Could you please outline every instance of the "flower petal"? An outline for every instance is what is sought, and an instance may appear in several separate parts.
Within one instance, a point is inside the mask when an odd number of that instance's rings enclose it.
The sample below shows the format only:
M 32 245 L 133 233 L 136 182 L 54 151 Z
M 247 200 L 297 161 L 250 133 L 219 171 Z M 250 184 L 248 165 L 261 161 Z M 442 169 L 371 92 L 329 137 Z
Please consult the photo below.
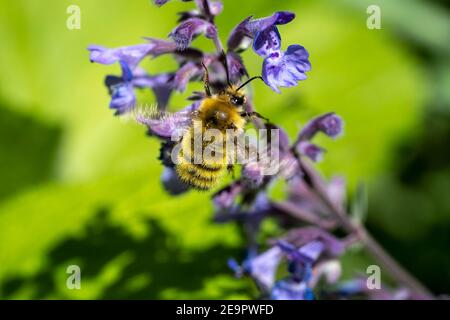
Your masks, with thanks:
M 136 101 L 132 84 L 128 83 L 123 83 L 111 88 L 112 92 L 111 97 L 110 108 L 116 110 L 115 115 L 123 114 L 133 109 L 135 105 Z
M 307 79 L 305 72 L 309 71 L 311 67 L 310 63 L 308 59 L 309 55 L 305 48 L 299 45 L 290 45 L 285 53 L 279 52 L 274 52 L 265 59 L 263 65 L 262 76 L 267 85 L 271 87 L 276 92 L 280 93 L 279 87 L 289 87 L 296 86 L 298 81 Z
M 237 197 L 241 192 L 242 191 L 242 187 L 240 183 L 234 183 L 221 190 L 213 196 L 213 203 L 216 210 L 219 211 L 227 210 L 233 206 Z
M 223 5 L 222 1 L 218 1 L 220 0 L 216 1 L 209 1 L 209 5 L 210 13 L 214 16 L 216 16 L 220 14 L 223 10 Z
M 328 113 L 321 116 L 315 118 L 306 124 L 300 132 L 297 140 L 299 141 L 312 139 L 317 132 L 322 132 L 331 137 L 334 138 L 338 137 L 342 132 L 343 122 L 341 118 L 334 113 Z
M 339 176 L 337 176 L 332 178 L 328 185 L 327 184 L 326 190 L 330 199 L 335 205 L 339 207 L 344 205 L 346 197 L 346 182 L 344 178 Z
M 106 76 L 105 83 L 107 86 L 111 95 L 110 108 L 116 110 L 115 115 L 120 115 L 125 113 L 131 110 L 135 107 L 136 101 L 133 84 L 131 82 L 133 76 L 132 72 L 129 67 L 124 61 L 120 61 L 122 72 L 122 76 L 121 78 L 113 76 Z
M 277 25 L 287 24 L 295 18 L 295 14 L 290 12 L 285 11 L 281 11 L 275 13 L 271 16 L 258 19 L 252 20 L 252 16 L 247 17 L 233 29 L 227 41 L 228 49 L 233 51 L 240 50 L 245 50 L 250 44 L 249 40 L 255 37 L 258 32 L 262 31 Z
M 182 66 L 176 73 L 174 79 L 173 85 L 175 90 L 182 92 L 185 90 L 187 85 L 190 80 L 196 78 L 200 78 L 203 74 L 203 70 L 201 66 L 197 63 L 193 62 L 188 62 Z
M 324 149 L 317 146 L 307 141 L 301 141 L 301 142 L 297 144 L 296 148 L 299 153 L 300 154 L 306 156 L 312 160 L 312 161 L 316 162 L 320 161 L 323 157 Z
M 145 56 L 150 55 L 157 56 L 165 53 L 174 52 L 177 48 L 176 44 L 163 40 L 147 38 L 150 42 L 145 44 L 141 44 L 129 46 L 125 46 L 116 48 L 106 48 L 102 46 L 94 45 L 89 46 L 88 49 L 90 52 L 90 61 L 93 62 L 109 65 L 118 61 L 124 61 L 133 71 L 136 67 Z
M 314 296 L 311 290 L 305 282 L 298 282 L 291 279 L 287 279 L 285 280 L 281 280 L 277 282 L 272 290 L 271 295 L 271 299 L 278 300 L 313 300 Z
M 152 46 L 151 50 L 147 53 L 150 55 L 154 57 L 156 57 L 163 54 L 170 53 L 175 53 L 178 49 L 176 44 L 171 41 L 147 37 L 143 38 L 147 40 L 148 40 Z
M 253 48 L 256 53 L 264 58 L 279 51 L 281 47 L 281 37 L 278 30 L 274 25 L 261 31 L 257 33 L 254 39 L 253 44 Z
M 149 129 L 150 134 L 153 134 L 162 138 L 168 139 L 173 138 L 175 139 L 181 137 L 185 129 L 191 125 L 192 119 L 192 112 L 195 111 L 198 106 L 198 102 L 191 105 L 177 112 L 173 113 L 168 113 L 164 116 L 159 118 L 148 117 L 144 109 L 142 112 L 136 114 L 136 120 L 141 123 L 147 126 Z
M 156 4 L 154 5 L 161 6 L 167 3 L 169 0 L 154 0 L 153 2 Z
M 93 45 L 89 46 L 88 49 L 90 52 L 90 58 L 91 62 L 94 62 L 108 65 L 116 62 L 120 60 L 125 62 L 133 70 L 145 56 L 150 52 L 153 47 L 153 44 L 142 44 L 138 45 L 121 47 L 113 49 L 109 49 L 101 46 Z
M 332 260 L 328 260 L 320 263 L 314 267 L 312 277 L 310 281 L 310 286 L 313 287 L 318 283 L 321 278 L 324 278 L 328 284 L 332 284 L 336 283 L 339 279 L 342 273 L 342 269 L 340 261 L 336 259 Z
M 322 229 L 315 227 L 304 227 L 295 229 L 289 232 L 285 239 L 287 242 L 292 244 L 298 247 L 304 246 L 304 245 L 315 241 L 319 241 L 323 243 L 323 252 L 328 255 L 334 257 L 341 255 L 344 251 L 346 246 L 344 242 L 337 238 L 333 235 Z
M 311 263 L 316 261 L 324 249 L 324 244 L 320 241 L 313 241 L 306 244 L 298 249 L 299 254 L 306 258 L 310 260 Z
M 265 290 L 270 290 L 275 282 L 275 278 L 277 271 L 279 265 L 281 261 L 283 255 L 281 250 L 277 247 L 272 247 L 272 248 L 261 254 L 257 256 L 250 261 L 250 274 L 259 284 L 263 286 Z
M 264 179 L 265 175 L 263 173 L 263 169 L 260 163 L 256 162 L 249 162 L 243 166 L 242 177 L 244 179 L 245 183 L 248 187 L 255 188 L 259 187 L 262 183 Z
M 234 83 L 239 83 L 242 77 L 244 76 L 248 76 L 248 74 L 243 62 L 241 56 L 233 52 L 229 52 L 228 54 L 227 52 L 227 60 L 230 77 L 231 82 Z
M 253 16 L 249 16 L 237 25 L 231 32 L 228 39 L 227 44 L 229 50 L 232 51 L 245 50 L 250 46 L 252 37 L 253 37 L 248 30 L 247 26 L 252 17 Z
M 217 31 L 215 26 L 211 23 L 202 19 L 198 18 L 191 18 L 184 21 L 175 28 L 169 35 L 174 41 L 177 45 L 180 50 L 188 48 L 193 39 L 200 34 L 204 34 L 208 38 L 212 39 L 217 37 Z
M 171 94 L 173 89 L 173 83 L 174 74 L 166 73 L 156 75 L 152 76 L 145 73 L 141 75 L 136 75 L 132 81 L 134 86 L 140 88 L 148 88 L 152 89 L 154 93 L 157 100 L 157 104 L 159 109 L 165 109 L 168 103 Z
M 170 193 L 172 195 L 179 195 L 189 190 L 189 186 L 182 182 L 178 176 L 174 168 L 170 167 L 164 167 L 163 173 L 162 173 L 161 177 L 161 181 L 166 191 Z

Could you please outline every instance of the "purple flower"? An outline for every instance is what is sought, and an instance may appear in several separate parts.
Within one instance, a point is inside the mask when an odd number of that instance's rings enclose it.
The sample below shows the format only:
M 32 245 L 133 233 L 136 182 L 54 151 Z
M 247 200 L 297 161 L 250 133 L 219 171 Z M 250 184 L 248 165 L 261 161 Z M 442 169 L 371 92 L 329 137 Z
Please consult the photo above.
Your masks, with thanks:
M 207 38 L 212 39 L 217 38 L 217 31 L 215 26 L 211 23 L 202 19 L 198 18 L 191 18 L 184 21 L 173 30 L 169 35 L 174 41 L 177 45 L 180 50 L 183 50 L 189 47 L 190 44 L 195 37 L 203 33 Z
M 110 108 L 116 110 L 115 115 L 120 115 L 129 111 L 133 109 L 136 103 L 136 100 L 134 92 L 134 88 L 132 83 L 133 75 L 128 65 L 124 61 L 120 61 L 122 72 L 122 77 L 108 76 L 106 77 L 105 82 L 110 92 L 111 98 L 110 104 Z
M 275 51 L 275 48 L 270 48 L 270 46 L 264 50 L 268 52 L 273 51 L 264 61 L 262 71 L 262 76 L 267 85 L 271 87 L 276 92 L 280 93 L 279 87 L 289 87 L 296 86 L 298 81 L 304 80 L 308 77 L 304 74 L 311 69 L 311 65 L 308 59 L 309 55 L 305 48 L 299 45 L 290 45 L 286 52 L 279 51 Z M 265 43 L 275 43 L 272 38 L 274 34 L 272 31 L 269 35 L 270 39 L 266 39 Z
M 300 132 L 297 140 L 299 141 L 312 139 L 318 132 L 322 132 L 329 136 L 333 138 L 337 137 L 342 133 L 343 123 L 342 119 L 334 113 L 328 113 L 321 116 L 315 118 L 306 124 Z
M 228 44 L 228 49 L 234 51 L 242 49 L 246 49 L 251 43 L 248 39 L 253 39 L 259 31 L 263 31 L 273 26 L 278 25 L 287 24 L 295 18 L 295 14 L 290 12 L 281 11 L 275 13 L 271 16 L 258 19 L 252 20 L 252 16 L 246 18 L 233 29 L 228 39 L 227 46 Z
M 306 156 L 315 162 L 322 160 L 324 149 L 317 146 L 307 141 L 301 141 L 296 147 L 298 153 Z
M 257 282 L 260 285 L 266 290 L 270 290 L 274 283 L 277 270 L 280 263 L 283 255 L 281 251 L 278 247 L 274 247 L 252 259 L 250 263 L 250 274 Z
M 233 51 L 246 49 L 250 43 L 249 39 L 253 39 L 253 49 L 259 55 L 265 58 L 263 63 L 262 76 L 266 84 L 279 93 L 278 87 L 289 87 L 296 86 L 298 81 L 307 79 L 305 73 L 311 69 L 311 65 L 308 59 L 309 55 L 305 48 L 299 45 L 290 45 L 285 53 L 281 51 L 281 37 L 276 25 L 280 25 L 288 23 L 294 19 L 295 15 L 290 12 L 276 12 L 272 16 L 254 20 L 249 17 L 245 19 L 233 29 L 228 40 L 228 48 Z

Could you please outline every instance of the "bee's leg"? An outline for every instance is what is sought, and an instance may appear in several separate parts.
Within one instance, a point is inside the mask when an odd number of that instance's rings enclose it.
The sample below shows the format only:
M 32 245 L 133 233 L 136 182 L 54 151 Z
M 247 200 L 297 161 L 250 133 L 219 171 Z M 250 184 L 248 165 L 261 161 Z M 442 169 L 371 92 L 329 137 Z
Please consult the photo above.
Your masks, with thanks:
M 242 117 L 251 119 L 255 118 L 259 118 L 265 120 L 266 122 L 270 122 L 271 121 L 267 118 L 266 118 L 257 112 L 253 111 L 254 112 L 244 112 L 240 114 Z
M 209 97 L 211 96 L 211 93 L 209 85 L 209 75 L 208 70 L 202 60 L 202 65 L 205 70 L 205 72 L 203 78 L 204 87 L 206 95 Z
M 229 174 L 231 174 L 233 180 L 235 180 L 235 176 L 234 167 L 232 164 L 228 164 L 227 166 L 227 170 Z

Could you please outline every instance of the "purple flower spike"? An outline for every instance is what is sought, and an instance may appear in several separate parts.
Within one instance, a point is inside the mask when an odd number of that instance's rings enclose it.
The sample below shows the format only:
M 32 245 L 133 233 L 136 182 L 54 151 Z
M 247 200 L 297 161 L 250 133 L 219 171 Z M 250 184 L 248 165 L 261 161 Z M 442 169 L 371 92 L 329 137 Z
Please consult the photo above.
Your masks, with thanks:
M 305 80 L 307 77 L 305 73 L 311 69 L 311 65 L 308 59 L 309 55 L 305 48 L 299 45 L 290 45 L 284 54 L 280 51 L 271 53 L 264 61 L 262 71 L 262 76 L 267 85 L 271 87 L 275 92 L 280 93 L 279 87 L 289 87 L 296 86 L 298 81 Z
M 184 21 L 173 30 L 169 35 L 174 41 L 177 45 L 180 50 L 184 50 L 188 48 L 193 39 L 200 34 L 204 34 L 207 38 L 212 39 L 217 38 L 217 31 L 215 26 L 211 23 L 202 19 L 198 18 L 191 18 Z
M 331 137 L 334 138 L 338 137 L 342 132 L 343 122 L 341 118 L 333 113 L 327 113 L 312 120 L 304 126 L 304 127 L 300 132 L 298 137 L 298 141 L 309 140 L 313 138 L 316 133 L 322 132 Z
M 299 154 L 306 156 L 315 162 L 321 161 L 323 157 L 324 149 L 317 146 L 307 141 L 301 141 L 297 146 L 297 150 Z

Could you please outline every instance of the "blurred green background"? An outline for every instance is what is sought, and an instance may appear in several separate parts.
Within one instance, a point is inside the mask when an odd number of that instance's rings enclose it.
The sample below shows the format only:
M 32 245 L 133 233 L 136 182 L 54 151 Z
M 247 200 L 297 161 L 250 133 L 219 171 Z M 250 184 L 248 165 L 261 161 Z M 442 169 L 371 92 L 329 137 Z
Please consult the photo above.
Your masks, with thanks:
M 235 280 L 226 266 L 228 256 L 242 258 L 244 241 L 235 225 L 214 225 L 209 195 L 192 192 L 177 198 L 166 195 L 158 182 L 162 168 L 157 160 L 158 142 L 146 137 L 144 128 L 113 117 L 108 107 L 109 99 L 103 80 L 106 74 L 119 74 L 118 66 L 103 66 L 89 63 L 87 45 L 96 44 L 112 47 L 142 43 L 142 36 L 165 38 L 175 25 L 176 13 L 194 5 L 173 0 L 159 9 L 149 1 L 23 0 L 0 3 L 0 180 L 0 298 L 15 299 L 38 298 L 252 298 L 255 293 L 249 281 Z M 335 111 L 345 119 L 345 135 L 334 142 L 319 136 L 317 142 L 329 150 L 319 168 L 328 177 L 337 174 L 347 177 L 350 195 L 359 181 L 369 185 L 368 228 L 395 257 L 436 293 L 450 292 L 450 64 L 450 17 L 448 1 L 370 0 L 237 1 L 225 0 L 225 10 L 217 20 L 223 41 L 234 26 L 248 15 L 265 16 L 277 10 L 293 10 L 297 16 L 293 23 L 280 27 L 284 49 L 288 44 L 299 43 L 309 50 L 313 67 L 307 81 L 278 95 L 259 82 L 254 88 L 257 110 L 288 129 L 292 138 L 305 121 L 323 112 Z M 345 276 L 364 270 L 372 260 L 361 251 L 354 250 L 344 257 Z M 82 272 L 82 290 L 66 289 L 66 267 L 72 264 L 80 265 Z M 368 30 L 366 9 L 371 3 L 381 6 L 382 30 Z M 81 8 L 81 30 L 68 30 L 66 9 L 73 3 Z M 168 56 L 144 62 L 150 73 L 174 69 L 175 65 Z M 249 51 L 243 56 L 251 75 L 259 74 L 262 61 Z M 184 95 L 178 94 L 172 101 L 173 110 L 185 106 L 185 97 L 198 86 L 192 85 Z M 203 38 L 193 44 L 208 49 L 213 46 Z M 153 102 L 151 93 L 141 93 L 140 99 Z

